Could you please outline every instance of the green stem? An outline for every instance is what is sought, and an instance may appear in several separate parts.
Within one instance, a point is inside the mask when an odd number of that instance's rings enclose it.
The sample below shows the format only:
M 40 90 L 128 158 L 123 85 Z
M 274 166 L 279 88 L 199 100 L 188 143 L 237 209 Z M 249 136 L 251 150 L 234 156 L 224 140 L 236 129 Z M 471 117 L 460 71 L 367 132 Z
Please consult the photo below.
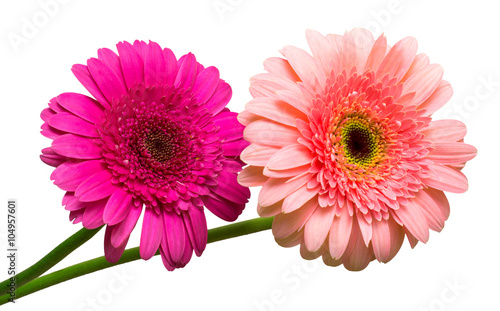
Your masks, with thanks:
M 64 241 L 36 263 L 22 272 L 15 276 L 15 281 L 16 287 L 20 287 L 29 282 L 35 279 L 47 271 L 84 243 L 94 236 L 102 227 L 90 230 L 83 228 Z M 0 296 L 6 294 L 9 290 L 10 278 L 0 283 Z
M 140 259 L 139 247 L 135 247 L 124 251 L 123 255 L 117 263 L 108 263 L 104 257 L 96 258 L 67 267 L 38 278 L 21 287 L 16 290 L 16 299 L 20 298 L 43 289 L 74 278 L 90 273 L 132 261 Z M 271 228 L 273 217 L 267 218 L 258 218 L 240 222 L 208 230 L 208 243 L 210 243 L 267 230 Z M 7 295 L 0 296 L 0 305 L 7 303 L 10 297 L 7 293 Z M 156 255 L 160 254 L 157 251 Z

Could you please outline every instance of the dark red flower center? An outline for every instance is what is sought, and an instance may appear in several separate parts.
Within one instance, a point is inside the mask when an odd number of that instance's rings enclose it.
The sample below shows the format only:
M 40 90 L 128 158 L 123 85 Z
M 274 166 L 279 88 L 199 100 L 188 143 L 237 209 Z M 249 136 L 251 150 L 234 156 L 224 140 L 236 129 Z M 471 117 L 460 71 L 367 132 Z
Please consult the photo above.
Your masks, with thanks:
M 176 144 L 176 137 L 170 133 L 157 128 L 155 128 L 149 132 L 146 136 L 144 140 L 144 147 L 154 160 L 163 163 L 168 162 L 171 158 L 175 156 L 179 148 L 178 144 Z

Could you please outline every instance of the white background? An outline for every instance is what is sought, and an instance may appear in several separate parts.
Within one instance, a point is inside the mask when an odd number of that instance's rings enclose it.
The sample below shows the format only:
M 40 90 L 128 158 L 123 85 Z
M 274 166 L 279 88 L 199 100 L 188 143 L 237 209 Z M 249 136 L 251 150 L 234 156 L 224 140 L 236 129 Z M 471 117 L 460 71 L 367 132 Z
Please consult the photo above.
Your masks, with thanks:
M 39 134 L 41 110 L 45 108 L 49 99 L 65 91 L 87 93 L 70 71 L 71 66 L 96 56 L 98 47 L 114 48 L 117 41 L 152 40 L 172 49 L 178 57 L 191 51 L 204 66 L 215 65 L 220 69 L 221 77 L 231 84 L 234 96 L 228 107 L 239 112 L 251 97 L 248 90 L 250 76 L 263 72 L 262 63 L 266 57 L 277 56 L 284 45 L 295 45 L 306 49 L 305 28 L 315 29 L 323 33 L 341 33 L 355 27 L 367 27 L 377 35 L 384 31 L 391 45 L 409 34 L 419 41 L 419 50 L 444 67 L 446 80 L 450 81 L 455 91 L 453 98 L 436 117 L 458 118 L 468 125 L 466 141 L 477 147 L 479 154 L 463 169 L 470 182 L 470 190 L 462 195 L 448 194 L 453 211 L 442 233 L 431 233 L 430 241 L 412 250 L 406 241 L 398 255 L 388 264 L 373 262 L 363 272 L 350 272 L 341 267 L 325 267 L 321 260 L 308 262 L 301 259 L 298 248 L 286 249 L 277 246 L 270 231 L 208 245 L 202 258 L 193 258 L 186 268 L 170 273 L 163 266 L 158 256 L 147 262 L 141 260 L 69 281 L 23 298 L 3 310 L 36 310 L 42 307 L 54 310 L 244 310 L 498 310 L 500 305 L 498 298 L 500 205 L 498 199 L 499 153 L 500 43 L 498 10 L 493 1 L 443 1 L 421 0 L 329 1 L 204 0 L 194 1 L 84 1 L 70 0 L 57 5 L 48 18 L 39 1 L 2 1 L 0 8 L 0 124 L 1 128 L 0 195 L 0 272 L 2 280 L 7 277 L 6 241 L 5 232 L 7 199 L 14 198 L 19 202 L 19 271 L 28 267 L 81 227 L 68 222 L 68 212 L 60 205 L 63 194 L 49 179 L 52 169 L 39 160 L 40 150 L 51 143 Z M 60 268 L 103 254 L 103 231 L 55 267 Z M 255 218 L 258 189 L 253 189 L 253 197 L 239 220 Z M 34 18 L 38 18 L 35 32 L 25 36 L 21 30 Z M 213 216 L 208 216 L 209 228 L 225 224 Z M 130 248 L 138 245 L 139 225 L 129 243 Z M 24 36 L 26 41 L 16 46 L 9 40 L 14 36 Z

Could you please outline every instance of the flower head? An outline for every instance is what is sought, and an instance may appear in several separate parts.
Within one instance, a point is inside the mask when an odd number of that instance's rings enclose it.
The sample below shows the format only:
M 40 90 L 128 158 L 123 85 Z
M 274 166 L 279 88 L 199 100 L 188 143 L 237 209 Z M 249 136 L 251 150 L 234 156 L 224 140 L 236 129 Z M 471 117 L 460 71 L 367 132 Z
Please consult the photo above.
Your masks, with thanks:
M 108 49 L 99 49 L 97 58 L 88 59 L 87 65 L 73 65 L 72 72 L 94 98 L 74 93 L 64 93 L 52 99 L 41 115 L 43 121 L 42 134 L 53 140 L 51 147 L 42 150 L 41 159 L 47 164 L 57 167 L 51 176 L 57 186 L 66 192 L 63 202 L 74 223 L 82 222 L 85 228 L 91 229 L 106 224 L 105 254 L 108 261 L 116 262 L 122 254 L 132 230 L 144 209 L 139 255 L 146 260 L 152 257 L 159 248 L 165 267 L 170 270 L 185 266 L 189 261 L 194 250 L 199 257 L 207 244 L 207 227 L 203 206 L 222 219 L 232 221 L 238 217 L 250 195 L 248 188 L 238 185 L 236 177 L 242 166 L 239 156 L 242 149 L 249 144 L 242 139 L 243 126 L 237 122 L 235 113 L 225 108 L 231 96 L 231 87 L 221 79 L 215 66 L 204 68 L 190 52 L 177 60 L 171 50 L 162 48 L 154 42 L 135 41 L 133 45 L 123 41 L 117 45 L 118 55 Z
M 408 37 L 389 47 L 383 34 L 377 40 L 365 29 L 355 29 L 342 35 L 322 35 L 312 30 L 306 33 L 312 56 L 299 48 L 288 46 L 281 51 L 285 58 L 269 58 L 263 63 L 267 72 L 251 78 L 250 91 L 253 97 L 238 118 L 246 127 L 243 137 L 252 144 L 242 152 L 241 158 L 249 165 L 239 175 L 240 184 L 248 186 L 263 186 L 258 199 L 258 211 L 261 216 L 276 216 L 273 223 L 273 234 L 280 245 L 288 247 L 300 244 L 301 257 L 312 259 L 322 256 L 325 264 L 335 266 L 342 264 L 349 270 L 362 270 L 373 260 L 388 262 L 396 255 L 406 235 L 413 248 L 418 241 L 427 242 L 430 229 L 440 231 L 449 215 L 449 205 L 443 191 L 459 193 L 467 190 L 467 179 L 461 171 L 465 163 L 476 155 L 476 148 L 462 142 L 467 130 L 462 122 L 454 120 L 432 121 L 430 116 L 448 101 L 452 94 L 451 85 L 442 79 L 442 66 L 430 64 L 426 54 L 417 54 L 416 40 Z

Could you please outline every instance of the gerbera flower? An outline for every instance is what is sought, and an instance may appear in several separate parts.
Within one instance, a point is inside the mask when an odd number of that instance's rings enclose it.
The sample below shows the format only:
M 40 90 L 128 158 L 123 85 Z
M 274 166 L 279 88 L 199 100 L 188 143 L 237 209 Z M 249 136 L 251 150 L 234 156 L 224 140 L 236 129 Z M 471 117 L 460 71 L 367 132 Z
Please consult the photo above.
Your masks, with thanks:
M 239 175 L 240 184 L 248 186 L 263 186 L 257 202 L 260 216 L 276 216 L 273 222 L 273 233 L 280 246 L 291 247 L 299 244 L 302 257 L 312 259 L 322 256 L 325 264 L 335 266 L 342 264 L 349 270 L 362 270 L 374 259 L 383 262 L 389 262 L 401 248 L 405 234 L 413 248 L 418 241 L 427 242 L 430 229 L 440 231 L 449 215 L 449 204 L 443 191 L 458 193 L 468 190 L 468 182 L 461 170 L 466 162 L 476 156 L 476 148 L 462 142 L 467 129 L 462 122 L 454 120 L 431 121 L 431 115 L 448 101 L 452 94 L 451 85 L 442 79 L 442 66 L 430 64 L 426 54 L 417 54 L 417 41 L 410 36 L 389 47 L 383 34 L 377 40 L 365 29 L 355 29 L 343 35 L 322 35 L 314 31 L 307 31 L 306 35 L 313 56 L 299 48 L 288 46 L 281 51 L 285 58 L 269 58 L 263 64 L 268 73 L 257 75 L 251 79 L 250 91 L 253 98 L 237 119 L 246 126 L 243 137 L 252 144 L 241 153 L 242 160 L 249 164 Z
M 219 77 L 219 71 L 214 67 L 204 68 L 190 52 L 177 60 L 170 49 L 163 49 L 154 42 L 135 41 L 133 45 L 123 42 L 117 44 L 118 55 L 108 49 L 99 49 L 97 58 L 88 59 L 87 65 L 73 65 L 72 72 L 94 98 L 74 93 L 64 93 L 52 99 L 41 115 L 43 121 L 42 134 L 53 140 L 51 147 L 42 150 L 41 159 L 47 164 L 57 167 L 51 176 L 57 186 L 66 192 L 62 202 L 70 213 L 70 219 L 90 229 L 106 224 L 104 247 L 106 260 L 116 262 L 123 252 L 130 234 L 144 209 L 140 245 L 140 256 L 147 261 L 159 250 L 165 266 L 168 270 L 185 266 L 189 262 L 193 251 L 200 257 L 207 243 L 207 227 L 203 206 L 224 220 L 234 221 L 242 211 L 250 195 L 248 188 L 240 186 L 236 179 L 242 165 L 238 155 L 247 144 L 242 138 L 243 127 L 236 121 L 236 114 L 225 107 L 231 97 L 231 87 Z

